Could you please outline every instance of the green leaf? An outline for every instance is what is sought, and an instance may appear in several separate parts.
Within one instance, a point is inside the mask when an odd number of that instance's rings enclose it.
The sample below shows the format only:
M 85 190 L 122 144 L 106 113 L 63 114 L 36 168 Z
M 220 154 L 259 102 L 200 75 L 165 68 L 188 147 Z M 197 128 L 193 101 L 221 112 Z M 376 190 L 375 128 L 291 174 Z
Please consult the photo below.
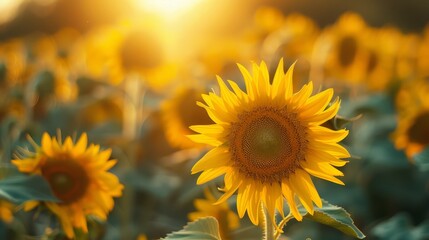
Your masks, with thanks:
M 33 200 L 59 202 L 59 201 L 53 194 L 48 183 L 42 176 L 38 175 L 24 175 L 20 174 L 20 175 L 10 177 L 0 180 L 0 197 L 8 200 L 17 204 L 20 204 L 26 201 Z
M 387 220 L 376 225 L 371 231 L 374 236 L 381 240 L 393 240 L 408 239 L 423 240 L 429 238 L 429 221 L 427 220 L 423 222 L 418 226 L 413 226 L 412 221 L 410 217 L 407 213 L 400 213 Z
M 335 228 L 346 234 L 357 238 L 362 239 L 366 237 L 354 224 L 353 220 L 352 220 L 350 215 L 347 211 L 340 207 L 331 204 L 324 200 L 322 200 L 322 208 L 315 207 L 313 216 L 310 214 L 300 205 L 299 210 L 303 216 L 307 218 Z
M 187 224 L 182 230 L 168 234 L 166 238 L 162 239 L 169 240 L 184 239 L 207 240 L 221 240 L 219 232 L 219 228 L 217 220 L 213 217 L 207 217 L 201 218 L 193 222 Z

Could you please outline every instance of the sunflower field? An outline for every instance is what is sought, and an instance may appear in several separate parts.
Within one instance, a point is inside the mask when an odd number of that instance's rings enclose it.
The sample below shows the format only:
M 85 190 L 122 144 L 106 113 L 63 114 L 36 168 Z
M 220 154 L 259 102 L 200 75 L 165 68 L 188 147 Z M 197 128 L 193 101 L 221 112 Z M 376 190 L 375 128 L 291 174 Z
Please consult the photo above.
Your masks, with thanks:
M 429 240 L 429 14 L 429 5 L 423 1 L 312 0 L 233 0 L 104 0 L 2 0 L 0 4 L 0 239 L 11 240 L 119 240 L 183 239 L 206 240 L 337 240 L 358 239 L 395 240 Z

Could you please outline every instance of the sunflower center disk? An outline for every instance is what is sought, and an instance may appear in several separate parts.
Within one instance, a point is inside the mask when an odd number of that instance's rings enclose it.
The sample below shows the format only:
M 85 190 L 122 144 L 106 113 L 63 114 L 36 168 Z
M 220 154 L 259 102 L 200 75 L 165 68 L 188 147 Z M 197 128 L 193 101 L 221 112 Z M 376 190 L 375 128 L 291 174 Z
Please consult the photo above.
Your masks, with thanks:
M 424 145 L 428 145 L 429 143 L 429 124 L 428 126 L 429 118 L 429 110 L 428 112 L 424 112 L 417 116 L 414 122 L 408 130 L 408 135 L 411 141 L 414 142 Z
M 339 44 L 339 51 L 338 53 L 339 61 L 342 67 L 347 67 L 352 64 L 355 57 L 357 53 L 358 48 L 356 39 L 352 36 L 347 36 L 342 39 L 341 40 Z
M 296 116 L 284 110 L 280 110 L 267 108 L 260 108 L 252 111 L 241 114 L 238 122 L 232 125 L 232 129 L 230 150 L 235 164 L 241 172 L 249 176 L 262 181 L 280 181 L 286 177 L 298 167 L 300 161 L 304 159 L 304 155 L 306 148 L 306 128 L 302 126 Z
M 85 171 L 82 166 L 72 160 L 48 160 L 42 168 L 42 173 L 43 177 L 47 180 L 55 196 L 61 200 L 63 204 L 69 204 L 74 202 L 80 199 L 86 192 L 87 188 L 89 184 L 89 179 Z

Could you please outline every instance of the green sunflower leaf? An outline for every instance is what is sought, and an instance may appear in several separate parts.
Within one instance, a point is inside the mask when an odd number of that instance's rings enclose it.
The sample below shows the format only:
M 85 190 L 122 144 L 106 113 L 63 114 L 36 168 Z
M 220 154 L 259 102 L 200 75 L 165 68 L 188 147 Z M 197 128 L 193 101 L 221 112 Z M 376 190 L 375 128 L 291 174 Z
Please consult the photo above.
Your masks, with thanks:
M 38 175 L 25 175 L 21 174 L 19 175 L 13 176 L 0 180 L 0 198 L 2 198 L 17 204 L 20 204 L 26 201 L 34 200 L 43 201 L 48 201 L 57 202 L 59 201 L 52 192 L 48 183 L 42 176 Z
M 315 207 L 313 215 L 309 214 L 301 205 L 299 209 L 303 216 L 307 218 L 335 228 L 346 234 L 357 238 L 362 239 L 366 237 L 355 225 L 349 213 L 344 209 L 340 207 L 331 204 L 324 200 L 322 200 L 322 208 Z
M 183 239 L 206 240 L 221 240 L 219 232 L 219 226 L 217 220 L 213 217 L 207 217 L 201 218 L 193 222 L 189 223 L 181 230 L 168 234 L 166 238 L 162 239 L 169 240 Z

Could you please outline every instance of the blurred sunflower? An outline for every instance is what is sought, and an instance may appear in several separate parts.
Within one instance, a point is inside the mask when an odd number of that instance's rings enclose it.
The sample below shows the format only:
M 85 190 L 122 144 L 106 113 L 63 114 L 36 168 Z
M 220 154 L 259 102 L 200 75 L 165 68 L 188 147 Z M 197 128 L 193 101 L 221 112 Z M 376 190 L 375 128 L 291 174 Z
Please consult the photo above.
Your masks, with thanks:
M 13 214 L 15 206 L 11 203 L 6 200 L 2 199 L 0 199 L 0 220 L 7 223 L 11 223 L 13 220 Z
M 192 221 L 196 220 L 203 217 L 211 216 L 217 219 L 219 224 L 219 229 L 222 240 L 232 239 L 229 236 L 229 232 L 239 227 L 239 219 L 236 213 L 231 210 L 227 202 L 224 202 L 220 204 L 215 205 L 216 199 L 207 187 L 204 191 L 205 199 L 194 199 L 194 205 L 198 211 L 192 212 L 188 214 L 188 218 Z
M 395 144 L 398 149 L 404 149 L 407 156 L 411 159 L 416 154 L 422 151 L 425 147 L 429 147 L 429 98 L 428 100 L 429 92 L 429 83 L 425 80 L 417 80 L 408 82 L 401 88 L 397 96 L 398 125 L 393 135 L 395 140 Z
M 243 66 L 239 65 L 240 70 L 243 74 L 247 91 L 243 92 L 234 81 L 228 81 L 233 91 L 228 88 L 222 79 L 218 77 L 220 88 L 220 95 L 213 93 L 203 96 L 205 104 L 198 101 L 198 105 L 204 108 L 216 124 L 191 126 L 192 130 L 201 134 L 188 136 L 196 142 L 208 144 L 214 147 L 192 167 L 192 174 L 202 172 L 196 184 L 203 184 L 224 174 L 224 193 L 216 203 L 222 203 L 238 190 L 237 207 L 239 216 L 243 217 L 246 211 L 252 223 L 256 225 L 261 221 L 260 211 L 261 203 L 267 210 L 268 214 L 273 221 L 276 208 L 284 217 L 283 207 L 284 199 L 288 203 L 292 214 L 298 221 L 303 219 L 296 206 L 300 202 L 310 214 L 314 213 L 313 202 L 321 208 L 322 201 L 309 175 L 340 184 L 344 183 L 334 176 L 343 176 L 343 173 L 334 167 L 346 165 L 347 161 L 340 159 L 350 157 L 347 150 L 337 143 L 347 136 L 348 130 L 331 130 L 320 125 L 335 116 L 339 109 L 340 103 L 338 98 L 328 107 L 334 91 L 329 89 L 310 97 L 314 85 L 310 82 L 297 93 L 293 93 L 292 79 L 293 65 L 285 75 L 283 69 L 283 60 L 280 60 L 271 85 L 267 66 L 263 61 L 259 66 L 253 63 L 253 76 Z
M 190 125 L 205 124 L 210 124 L 214 122 L 207 116 L 205 110 L 195 104 L 197 101 L 201 101 L 201 93 L 203 92 L 193 88 L 180 88 L 171 99 L 167 99 L 163 104 L 161 110 L 162 118 L 165 130 L 166 137 L 171 146 L 183 149 L 192 148 L 201 148 L 203 145 L 192 141 L 185 136 L 193 133 L 189 128 Z
M 269 34 L 279 29 L 283 24 L 285 20 L 283 19 L 285 18 L 283 14 L 279 9 L 271 7 L 263 6 L 257 9 L 253 17 L 254 23 L 253 21 L 254 26 L 252 26 L 252 32 L 254 32 L 259 38 L 263 39 Z
M 302 86 L 304 83 L 308 82 L 310 71 L 310 63 L 316 39 L 319 35 L 319 30 L 315 23 L 310 19 L 300 14 L 290 14 L 284 18 L 282 25 L 277 30 L 270 33 L 263 41 L 261 49 L 261 54 L 263 58 L 269 61 L 268 65 L 273 66 L 270 70 L 275 71 L 275 63 L 277 63 L 279 59 L 283 57 L 286 65 L 291 65 L 296 59 L 300 59 L 295 66 L 293 79 L 295 88 Z
M 20 39 L 13 39 L 1 44 L 0 45 L 0 71 L 2 72 L 0 78 L 0 87 L 5 84 L 10 86 L 18 83 L 22 83 L 26 79 L 24 76 L 26 72 L 26 65 L 27 63 L 25 55 L 24 42 Z
M 113 197 L 119 197 L 122 193 L 123 186 L 114 174 L 107 172 L 116 162 L 115 160 L 108 160 L 111 153 L 111 148 L 100 152 L 100 146 L 92 144 L 87 148 L 87 135 L 83 133 L 75 145 L 71 138 L 67 137 L 63 143 L 45 133 L 42 138 L 42 144 L 39 146 L 33 142 L 36 152 L 23 151 L 24 156 L 17 159 L 12 160 L 12 163 L 18 167 L 19 171 L 31 174 L 40 174 L 47 180 L 54 194 L 61 202 L 41 202 L 59 218 L 63 229 L 69 238 L 74 238 L 74 233 L 73 228 L 79 228 L 86 232 L 88 231 L 85 215 L 94 215 L 105 221 L 108 213 L 113 208 L 114 204 Z M 24 210 L 28 211 L 41 204 L 39 201 L 29 201 L 24 204 Z
M 320 37 L 319 49 L 314 54 L 327 55 L 325 66 L 326 75 L 338 79 L 348 81 L 355 84 L 361 82 L 363 78 L 368 59 L 366 49 L 364 43 L 367 40 L 369 29 L 363 19 L 359 15 L 352 13 L 346 13 L 338 19 L 337 23 L 323 31 Z
M 225 38 L 227 37 L 213 39 L 200 51 L 198 59 L 201 64 L 202 76 L 197 75 L 198 79 L 207 78 L 205 79 L 213 80 L 212 76 L 216 74 L 222 74 L 228 77 L 235 77 L 240 74 L 235 67 L 235 63 L 247 59 L 254 59 L 257 53 L 254 43 L 239 33 L 236 37 Z
M 364 44 L 366 49 L 366 66 L 363 70 L 364 75 L 364 79 L 362 80 L 369 90 L 374 91 L 380 91 L 385 90 L 388 85 L 393 78 L 394 74 L 395 60 L 398 54 L 398 45 L 400 45 L 402 34 L 395 28 L 386 27 L 372 30 Z
M 81 106 L 80 113 L 77 117 L 81 128 L 87 130 L 94 129 L 98 127 L 103 124 L 109 123 L 113 123 L 121 127 L 123 120 L 123 100 L 121 97 L 114 94 L 109 94 L 109 96 L 105 96 L 98 98 L 91 99 L 83 104 Z
M 424 32 L 421 43 L 417 52 L 418 54 L 417 64 L 418 68 L 418 72 L 420 77 L 429 77 L 429 25 L 427 25 Z
M 401 47 L 397 49 L 397 53 L 396 64 L 394 69 L 395 71 L 395 75 L 400 79 L 410 79 L 417 77 L 418 69 L 418 64 L 419 48 L 421 44 L 422 39 L 420 35 L 416 34 L 408 34 L 402 34 L 399 45 Z
M 114 85 L 118 85 L 124 80 L 124 74 L 121 66 L 121 62 L 118 53 L 120 47 L 123 40 L 123 31 L 121 27 L 106 27 L 93 30 L 86 35 L 79 47 L 76 54 L 80 56 L 82 62 L 79 69 L 76 69 L 79 74 L 94 79 L 99 79 Z

